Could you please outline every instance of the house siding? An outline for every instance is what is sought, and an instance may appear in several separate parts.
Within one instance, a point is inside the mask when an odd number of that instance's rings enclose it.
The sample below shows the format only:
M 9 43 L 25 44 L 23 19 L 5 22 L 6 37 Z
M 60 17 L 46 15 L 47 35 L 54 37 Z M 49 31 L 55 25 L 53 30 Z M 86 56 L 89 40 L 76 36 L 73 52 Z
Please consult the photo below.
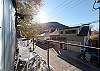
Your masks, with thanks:
M 59 31 L 60 37 L 64 37 L 65 39 L 65 41 L 73 41 L 80 42 L 82 45 L 84 42 L 84 36 L 77 36 L 79 29 L 80 28 L 69 28 L 67 29 L 59 29 Z M 76 32 L 72 32 L 66 33 L 66 31 L 72 31 L 72 30 Z M 63 31 L 63 34 L 61 34 L 61 31 Z

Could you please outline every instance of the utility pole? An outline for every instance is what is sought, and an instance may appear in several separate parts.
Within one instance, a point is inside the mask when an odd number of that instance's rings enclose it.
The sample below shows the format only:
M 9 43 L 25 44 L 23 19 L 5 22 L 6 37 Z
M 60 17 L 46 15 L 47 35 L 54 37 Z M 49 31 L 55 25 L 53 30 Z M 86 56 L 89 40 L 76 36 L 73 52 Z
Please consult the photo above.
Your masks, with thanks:
M 49 39 L 47 42 L 47 61 L 48 67 L 48 71 L 50 71 L 49 60 L 49 45 L 50 47 L 49 43 Z
M 100 6 L 99 9 L 99 35 L 98 44 L 98 48 L 100 48 L 100 42 L 99 44 L 100 40 Z M 100 49 L 98 49 L 98 63 L 100 67 Z M 99 0 L 99 4 L 100 2 L 100 0 Z
M 99 35 L 98 44 L 98 48 L 100 48 L 100 42 L 99 44 L 100 40 L 100 6 L 99 9 Z M 100 67 L 100 49 L 98 49 L 98 63 Z M 98 1 L 96 2 L 100 4 L 100 0 L 96 0 Z
M 94 6 L 96 3 L 100 4 L 100 0 L 95 0 L 94 4 L 93 7 L 96 11 L 98 8 L 99 12 L 99 35 L 100 37 L 100 6 L 97 8 L 94 7 Z M 99 36 L 98 38 L 98 64 L 100 67 L 100 46 L 99 41 L 100 43 L 100 38 Z

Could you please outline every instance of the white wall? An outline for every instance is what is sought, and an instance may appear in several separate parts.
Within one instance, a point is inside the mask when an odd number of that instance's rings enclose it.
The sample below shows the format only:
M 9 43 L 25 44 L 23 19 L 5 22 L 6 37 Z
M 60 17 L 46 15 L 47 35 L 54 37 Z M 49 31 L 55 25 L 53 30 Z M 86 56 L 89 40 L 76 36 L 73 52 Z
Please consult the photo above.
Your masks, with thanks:
M 1 60 L 2 58 L 2 28 L 0 28 L 0 71 L 3 71 L 1 70 L 2 68 Z M 2 27 L 3 14 L 3 0 L 0 0 L 0 27 Z
M 15 37 L 16 33 L 15 26 L 15 19 L 14 15 L 15 13 L 11 0 L 3 0 L 4 4 L 3 2 L 3 12 L 4 10 L 3 15 L 2 30 L 2 71 L 13 71 L 14 58 L 15 46 Z

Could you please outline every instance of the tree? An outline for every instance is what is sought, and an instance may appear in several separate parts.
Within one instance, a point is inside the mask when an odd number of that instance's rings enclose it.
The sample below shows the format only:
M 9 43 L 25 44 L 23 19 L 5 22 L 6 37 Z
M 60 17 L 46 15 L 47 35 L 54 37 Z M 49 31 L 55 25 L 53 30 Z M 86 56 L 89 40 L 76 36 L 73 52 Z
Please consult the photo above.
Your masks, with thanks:
M 40 27 L 37 21 L 36 20 L 35 16 L 36 16 L 39 11 L 40 6 L 41 8 L 42 0 L 27 0 L 26 2 L 23 0 L 17 0 L 17 9 L 16 7 L 17 11 L 17 14 L 16 12 L 17 18 L 17 24 L 21 26 L 19 26 L 20 33 L 21 31 L 20 35 L 26 38 L 30 39 L 31 38 L 32 39 L 33 37 L 33 39 L 37 37 L 37 36 L 40 32 Z M 34 44 L 34 39 L 33 42 Z

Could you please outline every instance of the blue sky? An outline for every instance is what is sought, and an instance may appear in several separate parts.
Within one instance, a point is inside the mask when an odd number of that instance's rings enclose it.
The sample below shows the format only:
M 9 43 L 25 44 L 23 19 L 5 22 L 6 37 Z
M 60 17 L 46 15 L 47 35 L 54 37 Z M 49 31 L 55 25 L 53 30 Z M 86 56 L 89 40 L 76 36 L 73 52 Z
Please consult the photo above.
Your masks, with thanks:
M 98 20 L 98 10 L 96 11 L 97 10 L 93 10 L 93 4 L 95 0 L 43 0 L 43 4 L 41 8 L 43 10 L 47 13 L 48 16 L 47 17 L 49 22 L 50 22 L 54 21 L 59 22 L 65 25 L 70 26 L 74 26 L 81 25 L 81 23 L 86 23 L 91 22 L 97 20 Z M 98 23 L 94 23 L 93 25 L 92 23 L 92 27 L 96 29 L 97 31 L 98 29 Z

